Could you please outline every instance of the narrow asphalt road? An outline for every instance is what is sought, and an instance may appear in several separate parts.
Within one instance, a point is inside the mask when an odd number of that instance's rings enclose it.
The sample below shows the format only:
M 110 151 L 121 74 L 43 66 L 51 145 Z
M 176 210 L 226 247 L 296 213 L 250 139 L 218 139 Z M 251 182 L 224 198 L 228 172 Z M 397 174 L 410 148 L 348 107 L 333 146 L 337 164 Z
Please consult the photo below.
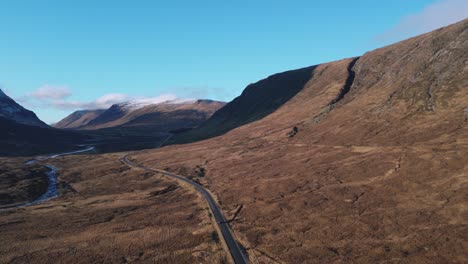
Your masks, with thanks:
M 231 229 L 228 223 L 222 213 L 220 209 L 210 194 L 206 189 L 196 182 L 184 177 L 165 171 L 157 169 L 153 169 L 138 165 L 130 161 L 127 154 L 120 160 L 125 164 L 145 170 L 160 173 L 171 178 L 182 181 L 189 184 L 202 194 L 205 199 L 208 203 L 211 210 L 215 218 L 216 222 L 218 226 L 221 231 L 223 238 L 227 245 L 231 255 L 233 259 L 236 264 L 241 264 L 248 263 L 248 258 L 237 241 L 234 237 L 232 233 Z

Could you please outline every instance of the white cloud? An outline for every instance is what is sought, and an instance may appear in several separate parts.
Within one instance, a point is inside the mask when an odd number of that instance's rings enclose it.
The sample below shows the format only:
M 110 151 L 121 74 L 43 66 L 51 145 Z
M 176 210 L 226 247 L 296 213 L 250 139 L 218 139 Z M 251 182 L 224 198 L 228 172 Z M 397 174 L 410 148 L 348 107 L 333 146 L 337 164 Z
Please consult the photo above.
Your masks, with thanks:
M 69 88 L 65 86 L 60 86 L 44 85 L 32 93 L 30 95 L 35 98 L 40 100 L 43 99 L 47 99 L 58 100 L 66 98 L 70 96 L 71 96 L 71 92 Z
M 112 104 L 119 103 L 126 101 L 131 100 L 131 97 L 125 94 L 113 93 L 109 94 L 107 94 L 100 97 L 95 100 L 92 104 L 99 105 L 106 107 L 107 106 L 111 106 Z
M 378 41 L 395 41 L 399 40 L 424 33 L 449 25 L 467 18 L 468 16 L 468 0 L 442 0 L 429 5 L 419 12 L 402 18 L 398 24 L 381 35 L 376 37 Z
M 49 105 L 61 110 L 70 110 L 93 109 L 106 109 L 110 107 L 114 104 L 131 101 L 138 101 L 139 103 L 154 104 L 170 100 L 173 100 L 177 98 L 177 96 L 170 94 L 164 94 L 157 97 L 153 97 L 131 96 L 126 94 L 112 93 L 110 94 L 106 94 L 94 100 L 89 102 L 85 102 L 68 100 L 56 100 L 48 101 Z
M 44 85 L 33 92 L 28 94 L 28 96 L 23 96 L 16 98 L 20 102 L 33 108 L 50 108 L 65 111 L 88 109 L 106 109 L 115 104 L 131 101 L 136 101 L 142 104 L 154 104 L 170 100 L 176 100 L 177 96 L 170 94 L 165 94 L 155 97 L 134 96 L 126 94 L 114 93 L 106 94 L 91 101 L 87 101 L 71 100 L 72 92 L 67 86 L 58 86 Z

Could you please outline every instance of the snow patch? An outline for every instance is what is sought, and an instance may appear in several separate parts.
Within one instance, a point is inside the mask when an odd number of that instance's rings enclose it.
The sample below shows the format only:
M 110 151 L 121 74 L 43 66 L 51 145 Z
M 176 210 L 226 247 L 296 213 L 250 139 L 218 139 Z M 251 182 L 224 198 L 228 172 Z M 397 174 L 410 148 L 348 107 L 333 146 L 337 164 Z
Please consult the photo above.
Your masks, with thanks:
M 134 100 L 118 104 L 121 108 L 129 110 L 135 110 L 148 106 L 152 105 L 165 104 L 181 104 L 194 102 L 197 100 L 191 99 L 186 99 L 176 98 L 175 96 L 169 95 L 167 96 L 163 96 L 152 98 Z

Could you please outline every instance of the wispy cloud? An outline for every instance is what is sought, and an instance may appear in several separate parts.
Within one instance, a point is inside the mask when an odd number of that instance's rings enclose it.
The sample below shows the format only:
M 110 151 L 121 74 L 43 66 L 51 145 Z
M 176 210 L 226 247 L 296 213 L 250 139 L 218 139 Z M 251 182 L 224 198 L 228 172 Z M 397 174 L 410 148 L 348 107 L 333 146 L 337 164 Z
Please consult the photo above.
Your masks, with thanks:
M 65 86 L 60 86 L 44 85 L 29 95 L 37 99 L 41 100 L 46 99 L 57 100 L 64 99 L 71 96 L 72 94 L 69 88 Z
M 114 104 L 135 100 L 140 100 L 153 103 L 154 104 L 178 98 L 174 95 L 170 94 L 165 94 L 155 97 L 151 97 L 133 96 L 125 94 L 112 93 L 110 94 L 106 94 L 92 101 L 86 102 L 77 101 L 69 100 L 53 100 L 48 102 L 48 104 L 57 109 L 62 110 L 100 109 L 106 109 L 110 107 Z
M 48 104 L 52 107 L 61 110 L 96 109 L 104 109 L 108 108 L 114 104 L 115 104 L 131 100 L 133 99 L 130 95 L 113 93 L 111 94 L 106 94 L 92 101 L 82 102 L 84 101 L 70 100 L 63 99 L 53 100 L 48 100 Z
M 45 85 L 25 96 L 23 96 L 16 98 L 19 102 L 33 108 L 49 108 L 66 111 L 88 109 L 106 109 L 110 107 L 114 104 L 135 100 L 146 100 L 155 103 L 176 99 L 177 96 L 170 94 L 165 94 L 155 97 L 136 96 L 127 94 L 115 93 L 106 94 L 94 100 L 90 101 L 71 100 L 72 93 L 71 89 L 66 86 L 59 86 Z
M 114 104 L 137 100 L 134 104 L 144 105 L 161 103 L 162 102 L 190 98 L 212 98 L 212 96 L 223 97 L 227 97 L 226 89 L 206 88 L 182 87 L 175 88 L 170 90 L 181 91 L 180 97 L 172 93 L 164 93 L 154 97 L 119 93 L 113 93 L 105 94 L 93 100 L 76 100 L 73 91 L 69 86 L 63 85 L 54 85 L 46 84 L 29 93 L 23 95 L 15 96 L 14 99 L 22 105 L 40 114 L 44 114 L 43 119 L 50 123 L 58 121 L 57 117 L 51 118 L 46 118 L 53 115 L 58 116 L 57 112 L 61 115 L 67 115 L 73 111 L 78 110 L 101 109 L 107 109 Z
M 431 31 L 451 24 L 462 20 L 468 17 L 468 0 L 442 0 L 429 5 L 419 12 L 414 14 L 409 15 L 401 19 L 399 23 L 376 38 L 377 41 L 382 42 L 392 42 Z

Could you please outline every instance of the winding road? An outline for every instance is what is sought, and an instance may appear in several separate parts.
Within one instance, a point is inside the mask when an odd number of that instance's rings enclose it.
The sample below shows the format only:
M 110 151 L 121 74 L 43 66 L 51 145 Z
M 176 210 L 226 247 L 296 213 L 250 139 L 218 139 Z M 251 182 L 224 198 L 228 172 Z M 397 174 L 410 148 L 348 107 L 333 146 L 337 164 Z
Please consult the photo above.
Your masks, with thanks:
M 139 168 L 148 171 L 160 173 L 170 178 L 185 182 L 197 190 L 205 198 L 216 221 L 217 226 L 221 232 L 222 238 L 225 242 L 235 264 L 244 264 L 248 263 L 248 257 L 245 252 L 235 238 L 229 225 L 217 204 L 209 192 L 202 186 L 200 184 L 189 179 L 163 170 L 148 168 L 131 162 L 128 158 L 129 154 L 127 154 L 120 160 L 129 166 Z M 47 192 L 33 201 L 11 207 L 23 207 L 37 204 L 46 200 L 57 197 L 56 186 L 57 169 L 51 165 L 44 165 L 51 170 L 48 174 L 49 178 L 49 184 Z M 94 147 L 87 147 L 87 148 L 80 150 L 46 156 L 37 157 L 26 162 L 28 165 L 51 158 L 56 158 L 62 156 L 71 155 L 90 151 L 94 149 Z M 171 136 L 168 136 L 160 145 L 162 146 Z M 8 208 L 0 208 L 4 210 Z
M 228 223 L 222 213 L 222 212 L 209 192 L 203 187 L 200 184 L 182 176 L 177 175 L 163 170 L 149 168 L 136 164 L 132 162 L 128 159 L 129 153 L 120 160 L 124 163 L 130 166 L 142 169 L 148 171 L 160 173 L 168 177 L 187 183 L 197 190 L 198 192 L 202 194 L 204 198 L 208 203 L 212 213 L 215 218 L 217 226 L 221 230 L 222 236 L 229 250 L 233 260 L 237 264 L 241 264 L 248 263 L 248 258 L 245 252 L 241 247 L 235 238 Z

